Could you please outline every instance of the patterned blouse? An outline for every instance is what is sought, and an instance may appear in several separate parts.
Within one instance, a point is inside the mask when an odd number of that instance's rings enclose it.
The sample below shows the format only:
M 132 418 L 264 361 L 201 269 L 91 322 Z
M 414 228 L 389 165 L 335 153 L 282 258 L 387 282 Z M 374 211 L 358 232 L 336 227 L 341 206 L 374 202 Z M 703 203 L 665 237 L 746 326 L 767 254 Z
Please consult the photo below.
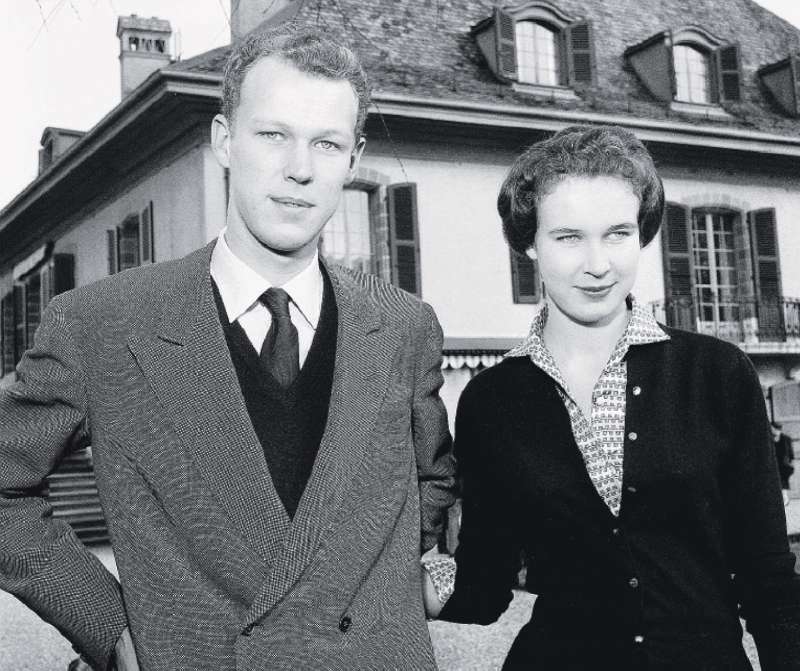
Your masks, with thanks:
M 553 357 L 543 341 L 543 330 L 547 320 L 548 308 L 546 302 L 535 317 L 528 335 L 524 341 L 505 355 L 509 357 L 528 356 L 532 362 L 555 381 L 560 395 L 568 412 L 573 433 L 592 483 L 613 514 L 618 517 L 621 498 L 624 436 L 626 403 L 627 368 L 624 358 L 631 346 L 668 340 L 669 336 L 661 329 L 650 310 L 628 297 L 631 315 L 625 330 L 616 345 L 593 390 L 591 408 L 591 416 L 587 418 L 573 397 Z M 423 560 L 440 602 L 444 605 L 453 591 L 456 571 L 455 561 L 450 556 L 434 555 Z M 635 396 L 642 392 L 637 386 L 630 390 Z M 637 436 L 632 432 L 628 439 L 635 441 Z

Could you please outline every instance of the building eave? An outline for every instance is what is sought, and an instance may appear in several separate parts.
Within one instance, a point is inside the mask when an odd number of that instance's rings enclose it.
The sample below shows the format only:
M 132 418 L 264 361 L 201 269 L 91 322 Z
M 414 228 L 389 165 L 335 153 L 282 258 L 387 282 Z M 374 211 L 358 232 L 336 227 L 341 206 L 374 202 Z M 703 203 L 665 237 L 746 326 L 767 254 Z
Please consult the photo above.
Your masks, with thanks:
M 177 94 L 216 99 L 220 97 L 222 75 L 211 73 L 178 72 L 163 70 L 154 73 L 139 87 L 124 99 L 79 139 L 56 161 L 31 182 L 0 211 L 0 232 L 22 211 L 89 160 L 96 151 L 128 128 L 166 97 Z
M 674 121 L 669 122 L 630 116 L 611 115 L 544 108 L 482 103 L 445 99 L 422 98 L 387 92 L 376 92 L 373 96 L 373 111 L 385 115 L 473 125 L 555 132 L 567 126 L 577 124 L 612 124 L 626 127 L 632 130 L 644 141 L 722 149 L 800 158 L 800 138 L 734 128 L 719 128 Z

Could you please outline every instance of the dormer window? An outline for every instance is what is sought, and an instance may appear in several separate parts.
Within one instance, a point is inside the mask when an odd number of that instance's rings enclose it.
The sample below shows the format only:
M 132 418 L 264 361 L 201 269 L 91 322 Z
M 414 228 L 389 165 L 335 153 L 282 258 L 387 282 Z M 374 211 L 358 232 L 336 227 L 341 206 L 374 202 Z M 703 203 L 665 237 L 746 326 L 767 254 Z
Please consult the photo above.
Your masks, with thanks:
M 663 31 L 640 43 L 627 49 L 624 54 L 626 59 L 641 81 L 655 98 L 670 103 L 673 109 L 683 112 L 723 115 L 727 114 L 717 104 L 724 102 L 741 102 L 741 70 L 738 46 L 734 44 L 724 44 L 705 30 L 693 26 L 671 31 Z
M 676 89 L 675 100 L 692 103 L 707 104 L 712 102 L 710 93 L 709 78 L 709 61 L 707 53 L 691 44 L 676 44 L 673 49 L 673 53 Z
M 573 19 L 548 2 L 534 0 L 517 4 L 512 8 L 495 7 L 492 17 L 485 19 L 472 28 L 472 32 L 493 73 L 501 80 L 512 84 L 516 90 L 530 93 L 574 98 L 576 94 L 568 89 L 577 85 L 593 83 L 595 78 L 595 62 L 592 43 L 591 22 Z
M 558 56 L 560 42 L 558 32 L 540 23 L 526 20 L 515 22 L 515 36 L 518 82 L 555 86 L 562 84 L 561 69 Z

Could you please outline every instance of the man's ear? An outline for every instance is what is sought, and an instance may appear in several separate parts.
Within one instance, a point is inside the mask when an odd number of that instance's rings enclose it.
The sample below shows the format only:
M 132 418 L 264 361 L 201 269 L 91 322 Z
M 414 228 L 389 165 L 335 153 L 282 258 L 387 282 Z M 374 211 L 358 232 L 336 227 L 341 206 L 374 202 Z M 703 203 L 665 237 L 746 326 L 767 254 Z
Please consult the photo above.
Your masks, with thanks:
M 230 144 L 231 130 L 229 122 L 225 116 L 221 114 L 217 114 L 212 120 L 211 129 L 211 143 L 212 149 L 219 163 L 226 168 L 230 168 Z
M 348 184 L 354 180 L 357 174 L 359 163 L 365 147 L 366 141 L 365 137 L 361 136 L 355 146 L 350 157 L 350 165 L 347 182 Z

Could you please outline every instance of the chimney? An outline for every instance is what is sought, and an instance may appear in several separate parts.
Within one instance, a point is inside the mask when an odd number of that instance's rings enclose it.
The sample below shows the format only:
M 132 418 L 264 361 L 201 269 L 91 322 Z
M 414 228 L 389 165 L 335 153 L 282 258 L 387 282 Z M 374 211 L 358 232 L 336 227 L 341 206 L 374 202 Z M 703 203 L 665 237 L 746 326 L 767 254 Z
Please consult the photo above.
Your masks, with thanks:
M 303 4 L 302 0 L 232 0 L 231 5 L 231 41 L 234 42 L 240 39 L 253 30 L 259 27 L 266 28 L 277 25 L 285 21 L 293 19 Z
M 123 99 L 154 72 L 169 64 L 171 60 L 169 44 L 172 32 L 169 21 L 156 18 L 144 18 L 133 15 L 119 17 L 116 34 L 120 41 L 121 94 Z
M 51 127 L 46 127 L 43 133 L 40 141 L 41 147 L 39 150 L 39 166 L 38 173 L 41 174 L 54 163 L 74 144 L 86 133 L 82 131 Z

